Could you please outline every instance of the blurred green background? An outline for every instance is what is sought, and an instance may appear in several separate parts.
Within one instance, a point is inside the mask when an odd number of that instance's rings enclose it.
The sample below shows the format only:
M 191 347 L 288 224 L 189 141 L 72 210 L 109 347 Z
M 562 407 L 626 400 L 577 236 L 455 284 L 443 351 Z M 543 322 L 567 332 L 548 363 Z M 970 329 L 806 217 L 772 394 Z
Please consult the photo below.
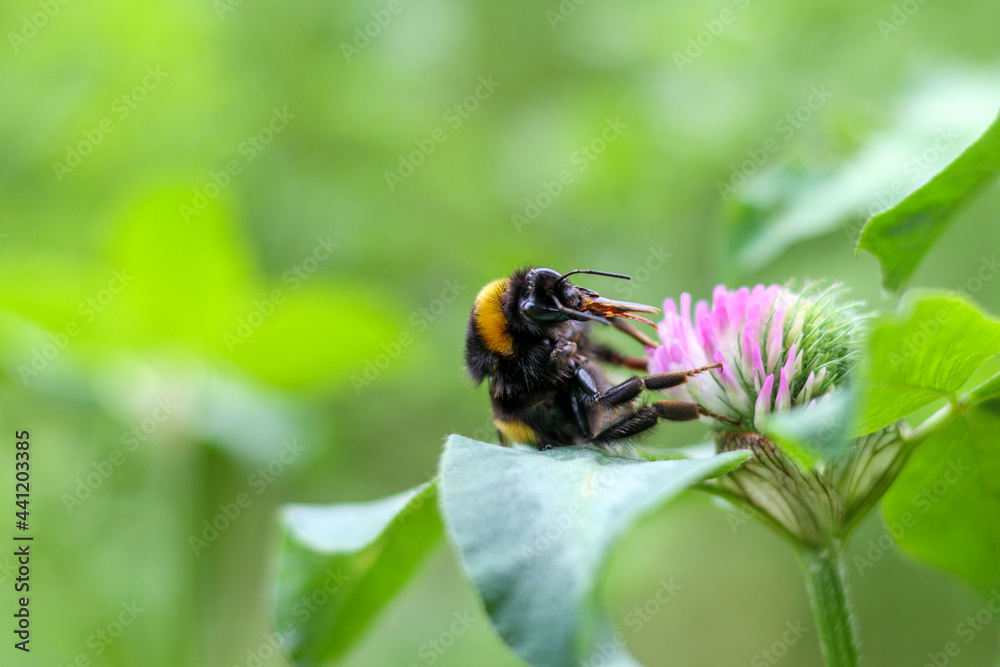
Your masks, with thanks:
M 895 305 L 879 291 L 876 261 L 852 255 L 857 224 L 889 196 L 870 174 L 907 183 L 927 178 L 987 125 L 1000 99 L 999 4 L 987 0 L 959 3 L 755 0 L 478 2 L 453 0 L 122 2 L 8 0 L 0 9 L 6 45 L 0 49 L 0 367 L 0 421 L 11 453 L 14 430 L 29 429 L 32 443 L 32 653 L 15 652 L 6 625 L 0 663 L 51 665 L 282 665 L 269 615 L 277 507 L 283 503 L 372 500 L 417 485 L 432 476 L 443 439 L 450 432 L 490 439 L 486 390 L 473 391 L 460 366 L 465 320 L 478 287 L 524 264 L 631 272 L 633 284 L 581 281 L 612 296 L 654 303 L 685 290 L 704 298 L 714 285 L 820 278 L 844 282 L 876 309 Z M 620 623 L 671 576 L 683 589 L 629 641 L 645 665 L 770 665 L 789 623 L 808 627 L 802 639 L 781 649 L 783 665 L 821 664 L 805 590 L 789 547 L 758 524 L 736 526 L 704 497 L 694 496 L 645 522 L 616 555 L 605 592 Z M 851 557 L 876 549 L 879 561 L 850 571 L 869 665 L 923 666 L 985 602 L 955 580 L 876 545 L 885 530 L 874 516 L 854 539 Z M 448 549 L 442 547 L 345 665 L 518 665 L 490 628 Z M 986 309 L 1000 313 L 996 284 L 969 284 L 1000 243 L 1000 189 L 993 187 L 966 209 L 919 269 L 914 284 L 966 288 Z M 984 665 L 997 653 L 996 627 L 977 634 L 948 665 Z M 0 549 L 0 607 L 12 627 L 14 558 Z M 646 443 L 675 446 L 700 440 L 702 426 L 659 428 Z M 442 654 L 429 647 L 467 610 L 477 619 Z M 779 210 L 795 211 L 776 238 L 811 236 L 786 250 L 764 232 Z M 13 533 L 13 455 L 0 456 L 3 497 Z M 952 123 L 963 133 L 926 155 Z M 829 182 L 861 159 L 854 181 Z M 788 202 L 813 187 L 825 196 Z M 840 206 L 835 221 L 809 218 Z

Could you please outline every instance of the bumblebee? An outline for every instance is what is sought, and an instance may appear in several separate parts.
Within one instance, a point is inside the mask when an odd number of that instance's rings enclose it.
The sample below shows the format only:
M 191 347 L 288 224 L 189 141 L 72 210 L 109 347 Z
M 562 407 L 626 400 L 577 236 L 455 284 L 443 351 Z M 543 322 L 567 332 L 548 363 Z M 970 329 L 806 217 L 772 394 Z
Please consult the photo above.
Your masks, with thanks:
M 663 390 L 685 383 L 689 377 L 721 367 L 720 363 L 695 369 L 640 376 L 613 385 L 596 361 L 646 371 L 646 359 L 624 356 L 590 339 L 592 322 L 614 326 L 647 346 L 657 345 L 626 320 L 654 324 L 636 313 L 659 313 L 659 308 L 603 298 L 596 292 L 573 284 L 566 279 L 573 274 L 593 274 L 629 280 L 626 275 L 588 270 L 576 270 L 563 274 L 548 268 L 526 268 L 484 286 L 475 299 L 468 322 L 465 351 L 466 369 L 477 385 L 488 377 L 494 421 L 504 445 L 514 442 L 532 445 L 540 449 L 587 444 L 608 446 L 629 439 L 653 427 L 659 420 L 690 421 L 702 415 L 733 422 L 694 403 L 662 400 L 639 406 L 638 399 L 643 390 Z

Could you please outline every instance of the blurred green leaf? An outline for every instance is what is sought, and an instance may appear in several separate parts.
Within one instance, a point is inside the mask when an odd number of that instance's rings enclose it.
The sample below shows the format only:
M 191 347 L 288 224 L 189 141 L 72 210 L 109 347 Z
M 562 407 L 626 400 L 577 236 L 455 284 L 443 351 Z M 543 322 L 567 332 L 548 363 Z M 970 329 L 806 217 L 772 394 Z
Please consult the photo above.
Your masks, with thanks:
M 832 394 L 828 394 L 817 400 L 815 404 L 797 407 L 789 411 L 771 415 L 766 424 L 767 435 L 776 442 L 803 467 L 810 468 L 819 461 L 836 459 L 846 452 L 849 444 L 849 432 L 854 410 L 854 395 L 846 388 Z
M 1000 584 L 1000 412 L 995 404 L 972 408 L 958 415 L 918 447 L 883 500 L 883 511 L 887 524 L 895 527 L 894 534 L 900 545 L 914 557 L 953 573 L 986 592 Z
M 401 349 L 393 356 L 383 351 L 382 345 L 394 351 L 390 343 L 398 334 L 387 314 L 392 308 L 378 306 L 380 299 L 375 295 L 365 295 L 356 290 L 336 292 L 326 285 L 307 285 L 295 291 L 279 288 L 247 305 L 245 312 L 233 320 L 219 339 L 225 342 L 233 360 L 259 377 L 278 386 L 295 387 L 311 385 L 334 378 L 342 378 L 352 371 L 362 372 L 364 362 L 382 354 L 388 362 L 379 361 L 379 371 L 399 356 Z
M 955 399 L 955 393 L 984 362 L 1000 351 L 1000 323 L 957 294 L 922 290 L 908 293 L 902 303 L 898 314 L 881 316 L 874 323 L 860 371 L 859 405 L 860 412 L 853 435 L 866 434 L 899 420 L 919 408 L 941 398 Z
M 599 591 L 605 560 L 615 544 L 636 521 L 702 480 L 728 472 L 746 459 L 748 452 L 733 452 L 706 459 L 639 462 L 580 447 L 558 448 L 543 452 L 524 448 L 510 449 L 453 435 L 447 441 L 441 464 L 441 506 L 452 540 L 484 600 L 489 615 L 505 642 L 523 659 L 536 667 L 575 667 L 597 659 L 607 666 L 624 667 L 638 664 L 626 650 L 622 633 L 615 631 L 600 602 Z
M 810 169 L 791 163 L 768 166 L 771 156 L 763 148 L 737 167 L 751 174 L 763 169 L 735 192 L 736 198 L 726 214 L 730 235 L 729 258 L 747 271 L 756 270 L 773 260 L 793 243 L 832 232 L 848 223 L 858 224 L 876 211 L 888 209 L 928 182 L 977 137 L 995 116 L 1000 97 L 996 77 L 977 77 L 959 71 L 931 77 L 901 103 L 892 126 L 883 132 L 873 133 L 853 157 L 831 169 Z
M 80 257 L 61 252 L 22 251 L 15 254 L 8 253 L 0 264 L 0 307 L 19 314 L 54 332 L 63 332 L 70 323 L 84 324 L 83 313 L 87 308 L 87 300 L 99 292 L 113 276 L 111 270 L 97 262 L 85 260 Z M 81 326 L 81 336 L 88 337 L 91 332 Z
M 108 340 L 121 344 L 143 346 L 168 342 L 182 342 L 199 350 L 217 349 L 222 343 L 219 332 L 227 321 L 234 317 L 242 295 L 254 285 L 246 248 L 238 242 L 231 220 L 218 200 L 208 204 L 198 217 L 186 223 L 179 211 L 182 205 L 190 206 L 191 193 L 178 190 L 164 190 L 150 195 L 138 203 L 128 215 L 115 240 L 111 267 L 125 274 L 128 283 L 115 298 L 128 313 L 127 317 L 95 318 L 95 326 L 103 327 Z
M 278 580 L 276 610 L 277 626 L 296 665 L 312 665 L 334 661 L 347 653 L 377 616 L 414 574 L 422 559 L 441 537 L 442 527 L 437 507 L 437 490 L 433 482 L 409 491 L 373 502 L 324 506 L 292 505 L 285 509 L 283 517 L 283 541 Z
M 956 159 L 924 185 L 895 206 L 872 217 L 866 224 L 859 239 L 857 251 L 868 251 L 879 260 L 882 270 L 882 284 L 886 289 L 897 291 L 910 276 L 938 237 L 946 228 L 959 210 L 1000 173 L 1000 116 L 984 133 Z

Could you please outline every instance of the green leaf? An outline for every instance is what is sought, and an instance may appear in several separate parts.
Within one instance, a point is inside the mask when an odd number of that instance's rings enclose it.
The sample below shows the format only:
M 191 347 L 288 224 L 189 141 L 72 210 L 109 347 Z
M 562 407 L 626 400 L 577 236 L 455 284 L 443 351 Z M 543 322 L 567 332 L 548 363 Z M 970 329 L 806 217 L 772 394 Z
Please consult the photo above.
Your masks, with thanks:
M 446 443 L 440 478 L 442 511 L 452 539 L 469 574 L 478 587 L 491 618 L 502 638 L 520 657 L 535 667 L 576 667 L 581 664 L 633 667 L 638 664 L 623 647 L 624 633 L 615 632 L 598 599 L 604 564 L 613 545 L 636 521 L 699 481 L 728 472 L 746 459 L 748 452 L 732 452 L 707 459 L 640 462 L 581 447 L 558 448 L 544 452 L 523 448 L 510 449 L 453 435 Z
M 334 660 L 344 655 L 358 640 L 376 617 L 412 576 L 423 557 L 443 534 L 437 506 L 437 491 L 434 482 L 413 490 L 374 502 L 323 506 L 293 505 L 286 507 L 283 516 L 283 545 L 279 569 L 276 609 L 277 626 L 296 665 L 313 665 Z
M 883 500 L 884 517 L 900 545 L 914 557 L 955 574 L 986 592 L 1000 585 L 1000 412 L 986 404 L 957 415 L 918 447 Z
M 865 226 L 858 242 L 857 251 L 868 251 L 879 260 L 882 270 L 882 284 L 886 289 L 897 291 L 912 274 L 923 257 L 961 208 L 1000 173 L 1000 117 L 998 117 L 983 134 L 956 159 L 927 183 L 895 206 L 872 217 Z
M 989 400 L 995 398 L 1000 397 L 1000 372 L 983 383 L 976 387 L 965 397 L 967 404 L 971 404 Z
M 1000 351 L 1000 322 L 984 314 L 968 301 L 954 293 L 921 291 L 908 293 L 900 307 L 900 314 L 880 317 L 874 323 L 860 371 L 860 414 L 853 435 L 866 434 L 885 426 L 940 398 L 955 399 L 955 393 L 983 363 Z
M 729 261 L 745 271 L 754 271 L 772 261 L 793 243 L 832 232 L 845 226 L 851 240 L 857 236 L 863 220 L 874 213 L 894 206 L 910 193 L 922 187 L 980 136 L 996 115 L 998 99 L 996 78 L 973 76 L 959 71 L 932 76 L 910 95 L 904 98 L 886 130 L 872 133 L 856 153 L 834 167 L 818 167 L 791 161 L 778 164 L 759 147 L 739 157 L 729 182 L 738 185 L 745 173 L 754 175 L 739 189 L 726 212 Z
M 854 407 L 853 393 L 846 389 L 831 394 L 827 394 L 814 405 L 797 407 L 787 412 L 772 414 L 766 425 L 767 435 L 773 440 L 801 466 L 809 468 L 822 460 L 836 459 L 847 451 L 850 441 L 848 435 Z

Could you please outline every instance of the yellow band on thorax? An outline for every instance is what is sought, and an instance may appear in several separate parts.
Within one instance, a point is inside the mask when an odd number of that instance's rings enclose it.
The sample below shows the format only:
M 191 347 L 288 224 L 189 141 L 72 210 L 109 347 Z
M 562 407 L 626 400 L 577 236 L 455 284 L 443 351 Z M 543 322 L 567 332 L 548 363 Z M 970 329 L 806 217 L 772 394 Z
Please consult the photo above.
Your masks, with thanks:
M 508 284 L 508 278 L 496 280 L 486 285 L 478 294 L 474 303 L 474 320 L 478 331 L 488 349 L 495 353 L 507 356 L 514 355 L 514 348 L 513 341 L 509 333 L 506 319 L 503 313 L 501 297 Z

